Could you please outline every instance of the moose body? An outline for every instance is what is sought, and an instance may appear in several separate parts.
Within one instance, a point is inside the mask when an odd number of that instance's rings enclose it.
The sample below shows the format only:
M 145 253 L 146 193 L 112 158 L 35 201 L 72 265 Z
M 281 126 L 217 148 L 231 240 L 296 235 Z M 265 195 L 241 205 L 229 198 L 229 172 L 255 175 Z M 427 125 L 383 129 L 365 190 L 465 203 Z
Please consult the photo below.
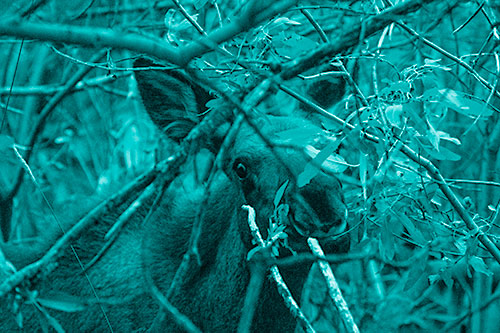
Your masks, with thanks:
M 145 217 L 152 206 L 152 199 L 141 207 L 130 220 L 112 245 L 96 263 L 86 270 L 86 278 L 72 251 L 68 249 L 58 261 L 57 268 L 46 277 L 41 277 L 31 286 L 39 292 L 39 300 L 60 300 L 78 306 L 70 311 L 46 310 L 68 331 L 96 332 L 109 330 L 109 325 L 117 332 L 143 331 L 152 328 L 164 332 L 179 331 L 179 326 L 167 316 L 164 320 L 156 318 L 160 307 L 151 292 L 151 282 L 165 295 L 188 247 L 193 224 L 202 208 L 201 231 L 198 243 L 198 250 L 201 265 L 194 264 L 169 300 L 175 307 L 203 331 L 212 332 L 235 331 L 238 326 L 250 277 L 247 252 L 254 247 L 246 216 L 241 206 L 247 203 L 256 209 L 258 227 L 266 238 L 270 217 L 275 209 L 274 201 L 279 187 L 302 171 L 308 160 L 301 149 L 278 148 L 273 152 L 252 127 L 244 122 L 226 153 L 222 168 L 216 171 L 207 189 L 205 176 L 225 134 L 216 129 L 199 152 L 190 158 L 166 189 L 152 216 L 145 222 Z M 155 124 L 174 140 L 179 141 L 199 122 L 199 113 L 210 98 L 204 90 L 176 72 L 155 70 L 136 73 L 139 89 L 146 109 Z M 290 218 L 306 234 L 336 234 L 345 230 L 345 211 L 339 181 L 322 171 L 307 184 L 299 189 L 292 180 L 280 200 L 288 205 Z M 252 332 L 292 332 L 296 324 L 277 291 L 273 282 L 266 278 L 254 316 Z M 94 224 L 72 244 L 84 266 L 103 248 L 105 235 L 121 214 L 118 210 Z M 314 128 L 314 124 L 300 118 L 262 115 L 257 121 L 260 132 L 267 137 L 273 137 L 278 133 L 303 127 Z M 285 281 L 296 299 L 300 298 L 301 289 L 308 272 L 308 265 L 281 268 Z M 6 246 L 3 251 L 18 268 L 40 257 L 52 242 L 47 242 L 31 256 L 21 253 L 18 248 Z M 43 316 L 33 304 L 24 304 L 21 310 L 25 331 L 35 331 L 40 329 L 38 317 Z M 0 330 L 18 330 L 12 314 L 6 309 L 8 301 L 2 303 Z M 288 239 L 292 249 L 296 245 L 303 249 L 305 239 L 296 233 Z M 338 251 L 342 246 L 326 237 L 323 241 L 327 251 Z M 146 60 L 140 60 L 138 66 L 150 66 Z

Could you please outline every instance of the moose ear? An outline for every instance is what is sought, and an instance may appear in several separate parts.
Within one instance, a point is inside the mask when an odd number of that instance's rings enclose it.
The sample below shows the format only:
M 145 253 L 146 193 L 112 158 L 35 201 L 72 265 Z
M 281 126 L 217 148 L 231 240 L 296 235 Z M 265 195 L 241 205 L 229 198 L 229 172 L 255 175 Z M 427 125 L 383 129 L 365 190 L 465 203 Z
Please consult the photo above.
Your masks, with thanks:
M 327 109 L 333 106 L 337 103 L 342 100 L 346 92 L 346 81 L 344 76 L 339 76 L 344 71 L 336 65 L 329 64 L 309 73 L 314 74 L 325 72 L 336 72 L 340 74 L 336 76 L 329 75 L 325 76 L 321 76 L 308 82 L 306 86 L 306 93 L 315 103 L 324 108 Z M 315 113 L 309 106 L 301 106 L 305 111 Z
M 159 129 L 163 131 L 172 139 L 178 142 L 182 140 L 201 119 L 199 115 L 205 111 L 205 104 L 212 98 L 207 91 L 193 82 L 185 73 L 180 70 L 150 69 L 161 66 L 145 58 L 139 58 L 134 63 L 134 68 L 151 68 L 142 70 L 135 71 L 135 75 L 141 97 L 146 110 L 152 120 Z

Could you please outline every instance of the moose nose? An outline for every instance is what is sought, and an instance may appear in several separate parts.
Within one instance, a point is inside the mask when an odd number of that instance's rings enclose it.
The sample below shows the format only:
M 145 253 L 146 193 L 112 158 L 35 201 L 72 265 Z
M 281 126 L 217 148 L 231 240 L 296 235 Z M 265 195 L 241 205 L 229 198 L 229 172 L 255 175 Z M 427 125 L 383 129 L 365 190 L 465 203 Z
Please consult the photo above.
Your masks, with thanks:
M 319 189 L 313 185 L 314 186 L 307 186 L 299 190 L 299 193 L 305 202 L 312 210 L 311 215 L 313 215 L 314 225 L 309 227 L 313 230 L 309 230 L 312 236 L 321 237 L 331 236 L 342 232 L 346 229 L 347 211 L 342 199 L 342 195 L 338 189 L 323 188 Z

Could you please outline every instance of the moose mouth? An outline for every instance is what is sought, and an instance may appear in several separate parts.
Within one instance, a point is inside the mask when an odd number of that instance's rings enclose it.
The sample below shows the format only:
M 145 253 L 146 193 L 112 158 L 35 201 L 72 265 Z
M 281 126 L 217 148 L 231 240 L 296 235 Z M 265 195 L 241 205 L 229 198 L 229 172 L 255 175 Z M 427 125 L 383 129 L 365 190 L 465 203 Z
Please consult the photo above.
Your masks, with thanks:
M 312 237 L 320 239 L 330 239 L 334 240 L 340 237 L 344 234 L 346 227 L 346 221 L 342 219 L 337 219 L 336 223 L 320 221 L 316 223 L 307 223 L 295 218 L 293 211 L 290 211 L 288 220 L 289 224 L 286 229 L 290 236 L 299 237 L 303 238 Z
M 280 204 L 274 215 L 274 219 L 280 224 L 285 227 L 284 231 L 288 236 L 289 244 L 297 250 L 305 250 L 304 246 L 306 238 L 311 237 L 319 239 L 323 243 L 332 245 L 345 235 L 347 227 L 347 216 L 340 217 L 336 214 L 326 221 L 320 220 L 314 211 L 305 213 L 301 210 L 297 212 L 286 204 Z
M 288 193 L 284 190 L 278 204 L 275 203 L 275 208 L 271 220 L 275 225 L 284 227 L 284 232 L 288 235 L 289 245 L 303 249 L 307 238 L 312 237 L 316 238 L 326 245 L 327 244 L 336 247 L 335 243 L 344 241 L 344 237 L 347 232 L 347 210 L 342 200 L 339 200 L 325 191 L 319 191 L 312 189 L 306 188 L 296 192 Z M 286 182 L 281 188 L 288 186 Z

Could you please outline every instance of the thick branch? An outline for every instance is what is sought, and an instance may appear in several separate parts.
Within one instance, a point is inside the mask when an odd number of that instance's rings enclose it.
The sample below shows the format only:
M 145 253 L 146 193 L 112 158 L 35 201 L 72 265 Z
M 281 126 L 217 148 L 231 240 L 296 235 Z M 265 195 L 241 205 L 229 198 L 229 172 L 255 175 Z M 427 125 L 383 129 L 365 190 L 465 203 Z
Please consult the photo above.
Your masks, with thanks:
M 5 279 L 0 285 L 0 298 L 24 281 L 33 278 L 41 271 L 49 268 L 54 269 L 56 265 L 48 265 L 54 262 L 64 249 L 83 232 L 98 218 L 102 216 L 111 209 L 118 206 L 135 194 L 139 192 L 153 182 L 158 174 L 166 172 L 166 168 L 173 169 L 179 166 L 184 160 L 181 155 L 173 158 L 168 159 L 165 163 L 160 163 L 152 170 L 144 174 L 128 185 L 124 189 L 96 207 L 64 234 L 49 250 L 41 259 L 23 268 L 14 274 Z M 170 174 L 175 175 L 175 171 Z
M 332 57 L 345 51 L 357 45 L 365 38 L 381 30 L 390 24 L 401 18 L 402 15 L 407 15 L 418 10 L 425 4 L 434 2 L 437 0 L 409 0 L 401 3 L 388 9 L 377 15 L 370 17 L 365 21 L 353 26 L 350 30 L 340 36 L 336 39 L 322 45 L 315 50 L 295 59 L 284 66 L 281 76 L 284 80 L 290 79 L 303 72 L 315 66 L 325 58 Z
M 35 39 L 94 47 L 108 47 L 133 51 L 139 53 L 146 54 L 179 66 L 184 67 L 193 59 L 213 49 L 219 44 L 228 40 L 240 33 L 245 31 L 263 21 L 269 19 L 293 6 L 298 1 L 294 0 L 284 0 L 255 12 L 251 10 L 243 11 L 241 15 L 232 19 L 230 23 L 187 45 L 175 48 L 158 38 L 149 38 L 136 34 L 117 31 L 110 29 L 74 26 L 58 24 L 29 22 L 18 19 L 7 20 L 0 23 L 0 35 L 6 35 L 21 38 Z
M 500 250 L 490 238 L 481 230 L 462 204 L 462 200 L 453 192 L 437 167 L 429 160 L 417 153 L 406 144 L 401 143 L 401 152 L 410 159 L 424 168 L 432 179 L 434 179 L 442 192 L 471 232 L 476 235 L 481 242 L 495 259 L 500 264 Z M 356 127 L 331 113 L 282 84 L 279 88 L 293 97 L 306 104 L 311 108 L 340 124 L 348 130 L 352 130 Z M 367 132 L 362 133 L 366 139 L 375 143 L 380 143 L 383 139 Z
M 19 38 L 36 39 L 61 43 L 66 43 L 92 47 L 110 47 L 120 49 L 125 49 L 142 53 L 149 54 L 176 64 L 182 63 L 179 53 L 176 49 L 165 43 L 161 43 L 160 39 L 151 39 L 140 35 L 116 31 L 110 29 L 65 25 L 61 24 L 43 23 L 28 22 L 23 20 L 13 19 L 0 22 L 0 35 L 14 36 Z

